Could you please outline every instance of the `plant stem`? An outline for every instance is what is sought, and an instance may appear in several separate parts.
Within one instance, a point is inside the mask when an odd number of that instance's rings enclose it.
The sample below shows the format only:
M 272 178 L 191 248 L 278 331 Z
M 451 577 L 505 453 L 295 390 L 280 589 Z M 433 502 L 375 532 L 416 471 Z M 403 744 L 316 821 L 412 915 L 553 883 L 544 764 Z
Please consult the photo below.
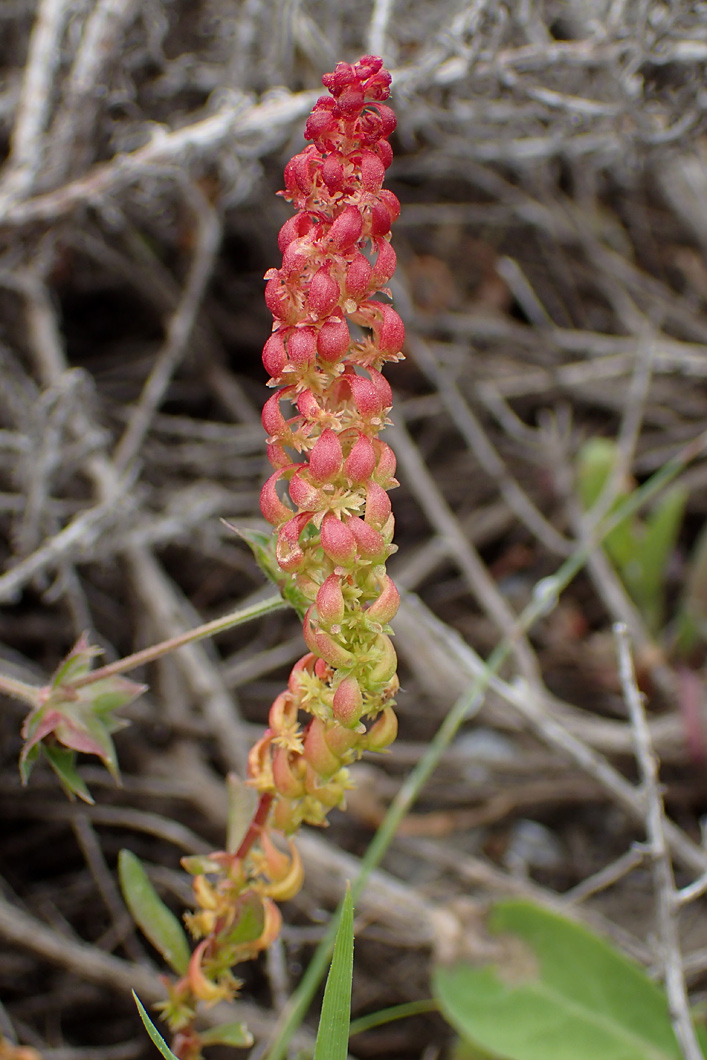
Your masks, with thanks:
M 126 672 L 153 661 L 183 646 L 210 637 L 251 620 L 288 606 L 281 596 L 274 596 L 241 610 L 233 612 L 195 628 L 90 672 L 72 683 L 74 688 L 83 687 L 112 676 Z
M 532 600 L 518 617 L 514 631 L 499 643 L 489 657 L 484 670 L 457 700 L 437 731 L 425 753 L 399 789 L 367 850 L 351 889 L 354 903 L 358 900 L 375 868 L 380 864 L 401 822 L 420 793 L 462 724 L 480 708 L 487 688 L 511 652 L 517 638 L 530 630 L 537 619 L 552 612 L 557 605 L 561 593 L 585 565 L 590 555 L 622 520 L 636 512 L 680 473 L 684 467 L 707 447 L 707 431 L 684 448 L 623 502 L 613 513 L 598 524 L 587 541 L 579 545 L 552 577 L 543 579 L 536 584 Z M 283 1060 L 292 1035 L 302 1022 L 326 970 L 331 954 L 341 912 L 340 904 L 302 979 L 283 1010 L 273 1033 L 267 1060 Z
M 38 700 L 39 688 L 4 674 L 0 673 L 0 692 L 8 696 L 22 701 L 29 704 L 33 707 L 38 706 Z

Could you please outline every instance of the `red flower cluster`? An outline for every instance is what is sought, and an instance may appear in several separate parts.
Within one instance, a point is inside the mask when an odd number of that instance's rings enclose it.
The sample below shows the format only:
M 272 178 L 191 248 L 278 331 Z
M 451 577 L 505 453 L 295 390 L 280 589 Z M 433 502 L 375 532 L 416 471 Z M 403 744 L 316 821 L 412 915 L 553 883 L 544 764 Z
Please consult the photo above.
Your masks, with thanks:
M 346 783 L 345 765 L 367 748 L 384 746 L 395 736 L 396 724 L 391 702 L 397 688 L 396 659 L 387 628 L 399 605 L 398 591 L 384 569 L 392 550 L 393 519 L 387 491 L 396 485 L 394 453 L 378 436 L 392 403 L 392 391 L 381 370 L 385 362 L 399 360 L 404 340 L 403 322 L 389 303 L 387 285 L 397 264 L 389 232 L 401 209 L 395 195 L 381 185 L 393 155 L 388 141 L 397 121 L 386 101 L 391 78 L 378 57 L 366 56 L 354 65 L 341 63 L 322 79 L 331 94 L 318 99 L 304 131 L 312 142 L 286 165 L 284 196 L 298 211 L 279 231 L 282 266 L 267 273 L 266 301 L 274 317 L 273 331 L 263 350 L 263 362 L 277 390 L 262 410 L 273 470 L 261 493 L 261 512 L 277 529 L 276 559 L 311 605 L 304 620 L 304 638 L 311 652 L 294 668 L 289 686 L 272 707 L 268 731 L 251 755 L 251 783 L 275 797 L 274 821 L 289 832 L 303 820 L 320 824 L 329 807 L 341 801 Z M 302 733 L 297 719 L 301 709 L 314 716 Z M 288 402 L 292 415 L 282 412 Z

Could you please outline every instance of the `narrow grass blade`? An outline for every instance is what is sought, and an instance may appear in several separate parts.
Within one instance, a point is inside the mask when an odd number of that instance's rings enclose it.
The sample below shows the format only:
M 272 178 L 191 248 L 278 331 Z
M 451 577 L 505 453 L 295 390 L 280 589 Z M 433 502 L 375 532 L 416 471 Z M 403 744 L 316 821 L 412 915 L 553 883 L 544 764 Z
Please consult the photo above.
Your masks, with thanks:
M 179 1060 L 166 1043 L 154 1025 L 136 993 L 132 991 L 133 996 L 140 1016 L 150 1038 L 161 1054 L 167 1060 Z
M 348 1049 L 352 979 L 353 975 L 353 904 L 350 890 L 347 886 L 338 928 L 331 965 L 325 989 L 315 1049 L 314 1060 L 346 1060 Z

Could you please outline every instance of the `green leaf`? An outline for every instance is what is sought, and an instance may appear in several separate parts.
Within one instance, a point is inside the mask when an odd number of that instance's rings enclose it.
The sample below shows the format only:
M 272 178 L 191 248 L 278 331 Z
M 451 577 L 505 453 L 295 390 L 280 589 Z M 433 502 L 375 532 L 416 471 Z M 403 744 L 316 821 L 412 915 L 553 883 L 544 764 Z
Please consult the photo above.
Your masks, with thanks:
M 614 441 L 606 438 L 594 438 L 588 440 L 579 451 L 577 459 L 577 484 L 581 505 L 588 512 L 599 499 L 609 479 L 618 458 L 618 447 Z M 631 561 L 635 554 L 636 543 L 635 520 L 630 516 L 619 522 L 605 537 L 603 546 L 613 563 L 620 568 Z M 625 487 L 619 490 L 610 511 L 614 512 L 629 495 L 630 490 Z
M 650 629 L 655 633 L 660 632 L 663 622 L 665 587 L 668 566 L 674 552 L 683 518 L 688 494 L 684 488 L 676 487 L 667 492 L 646 519 L 645 531 L 639 545 L 634 576 L 626 579 L 627 587 L 644 614 Z
M 147 938 L 177 974 L 184 975 L 187 971 L 191 953 L 189 944 L 181 923 L 160 899 L 138 858 L 127 849 L 120 850 L 118 862 L 120 883 L 124 899 L 136 923 Z
M 253 1045 L 254 1039 L 243 1022 L 230 1022 L 213 1027 L 199 1033 L 203 1045 L 221 1044 L 242 1048 L 248 1048 Z
M 76 769 L 76 754 L 71 750 L 63 747 L 42 745 L 44 753 L 52 769 L 53 769 L 70 798 L 76 795 L 86 803 L 93 804 L 94 800 L 81 776 Z
M 419 1000 L 400 1004 L 362 1016 L 351 1022 L 350 1026 L 349 1037 L 386 1024 L 398 1020 L 421 1014 L 439 1011 L 439 1003 L 433 999 L 421 999 Z
M 227 823 L 227 837 L 226 850 L 232 853 L 237 851 L 250 825 L 258 803 L 258 794 L 253 788 L 248 786 L 234 773 L 229 773 L 227 777 L 227 792 L 228 800 Z
M 327 979 L 316 1041 L 314 1060 L 346 1060 L 348 1049 L 352 981 L 353 977 L 353 903 L 348 885 L 335 941 L 331 965 Z
M 460 1035 L 480 1048 L 511 1060 L 679 1060 L 681 1053 L 672 1028 L 665 995 L 637 965 L 581 925 L 525 901 L 504 901 L 494 906 L 488 920 L 493 963 L 477 966 L 464 962 L 435 970 L 434 987 L 443 1013 Z
M 165 1060 L 179 1060 L 166 1043 L 154 1025 L 137 995 L 135 991 L 131 991 L 141 1018 L 149 1036 Z

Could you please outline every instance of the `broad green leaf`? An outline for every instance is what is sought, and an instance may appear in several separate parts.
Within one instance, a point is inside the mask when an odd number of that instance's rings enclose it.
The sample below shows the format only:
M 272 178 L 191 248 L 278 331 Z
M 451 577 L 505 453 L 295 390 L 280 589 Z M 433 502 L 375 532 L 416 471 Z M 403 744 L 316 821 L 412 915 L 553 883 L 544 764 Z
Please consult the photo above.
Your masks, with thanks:
M 138 858 L 128 850 L 124 849 L 120 851 L 118 863 L 120 883 L 124 899 L 136 923 L 146 937 L 176 973 L 182 975 L 186 974 L 191 954 L 190 947 L 181 923 L 160 899 Z
M 488 919 L 489 943 L 494 952 L 493 962 L 478 966 L 465 962 L 435 970 L 434 987 L 443 1014 L 462 1036 L 480 1048 L 509 1060 L 680 1060 L 681 1053 L 672 1028 L 666 998 L 661 989 L 648 979 L 640 967 L 582 926 L 526 901 L 505 901 L 494 906 Z
M 165 1060 L 179 1060 L 166 1043 L 154 1025 L 137 995 L 135 991 L 131 991 L 141 1018 L 149 1036 Z
M 76 795 L 86 803 L 93 804 L 94 800 L 81 776 L 77 771 L 75 762 L 76 756 L 72 750 L 63 747 L 42 745 L 45 756 L 70 798 Z
M 314 1060 L 346 1060 L 348 1049 L 352 981 L 353 977 L 353 904 L 349 886 L 345 895 L 330 968 L 326 984 L 316 1042 Z
M 199 1033 L 203 1045 L 221 1044 L 242 1048 L 248 1048 L 253 1045 L 254 1039 L 243 1022 L 230 1022 L 213 1027 Z

